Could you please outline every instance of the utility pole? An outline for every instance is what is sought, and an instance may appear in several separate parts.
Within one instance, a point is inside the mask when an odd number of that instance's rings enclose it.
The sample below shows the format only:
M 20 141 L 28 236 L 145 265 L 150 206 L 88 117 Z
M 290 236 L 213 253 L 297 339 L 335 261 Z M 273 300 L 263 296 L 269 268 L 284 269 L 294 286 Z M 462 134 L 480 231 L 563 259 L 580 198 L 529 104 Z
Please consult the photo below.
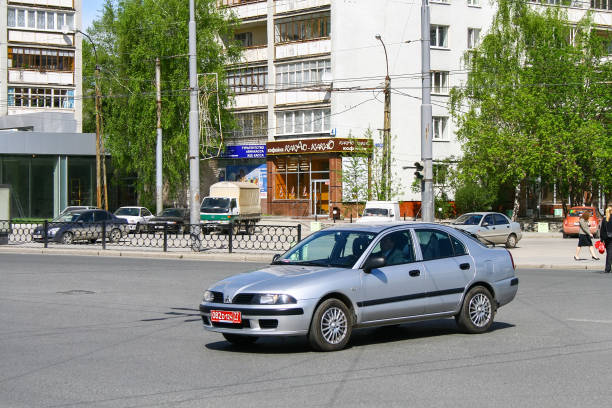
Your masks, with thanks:
M 100 132 L 101 128 L 100 105 L 100 98 L 99 79 L 100 71 L 99 66 L 96 61 L 95 74 L 95 103 L 96 125 L 96 188 L 97 198 L 96 205 L 98 208 L 102 208 L 101 190 L 100 165 L 101 167 L 100 150 L 100 144 L 101 136 Z
M 189 0 L 190 11 L 189 32 L 189 73 L 190 95 L 189 130 L 189 156 L 190 178 L 190 198 L 189 202 L 190 212 L 190 218 L 192 242 L 199 242 L 200 204 L 199 156 L 199 115 L 198 98 L 197 63 L 196 33 L 195 10 L 195 0 Z M 199 250 L 199 244 L 197 249 Z
M 156 89 L 157 111 L 157 129 L 156 152 L 156 215 L 161 214 L 163 207 L 162 186 L 163 188 L 162 177 L 162 140 L 161 117 L 161 76 L 160 59 L 156 57 Z
M 421 208 L 422 220 L 426 222 L 434 222 L 433 177 L 432 150 L 432 116 L 431 93 L 430 54 L 430 21 L 429 0 L 422 0 L 421 17 L 421 30 L 422 68 L 421 72 L 422 76 L 421 129 L 421 160 L 424 166 L 424 179 L 421 197 Z
M 383 144 L 382 170 L 381 181 L 385 200 L 391 200 L 391 148 L 390 125 L 391 97 L 390 80 L 388 64 L 388 57 L 385 45 L 380 34 L 378 34 L 374 37 L 381 42 L 385 53 L 386 71 L 384 94 L 385 94 L 384 107 Z

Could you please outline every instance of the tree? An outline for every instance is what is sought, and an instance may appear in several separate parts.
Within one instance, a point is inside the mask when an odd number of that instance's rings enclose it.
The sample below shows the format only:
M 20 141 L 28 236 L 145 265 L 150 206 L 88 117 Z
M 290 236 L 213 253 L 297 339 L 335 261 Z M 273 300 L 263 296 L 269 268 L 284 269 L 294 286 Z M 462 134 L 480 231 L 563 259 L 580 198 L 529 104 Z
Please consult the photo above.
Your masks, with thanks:
M 451 90 L 451 112 L 458 124 L 457 137 L 462 142 L 463 156 L 459 164 L 462 176 L 467 182 L 476 183 L 494 191 L 507 184 L 515 187 L 514 219 L 518 215 L 521 184 L 539 177 L 543 182 L 556 183 L 561 197 L 578 197 L 585 191 L 593 191 L 598 185 L 610 192 L 611 151 L 610 115 L 611 97 L 609 79 L 612 73 L 610 63 L 604 59 L 606 53 L 588 15 L 573 28 L 568 22 L 565 10 L 558 7 L 549 7 L 541 14 L 531 9 L 524 0 L 500 0 L 490 31 L 483 39 L 480 46 L 466 53 L 465 60 L 469 74 L 465 86 Z
M 100 89 L 103 96 L 102 114 L 106 148 L 110 152 L 114 166 L 122 172 L 137 175 L 136 184 L 140 202 L 152 202 L 154 197 L 156 132 L 155 59 L 161 58 L 163 151 L 163 170 L 164 178 L 171 194 L 185 190 L 188 184 L 189 94 L 188 41 L 189 8 L 185 0 L 121 0 L 117 1 L 107 0 L 100 17 L 88 32 L 96 44 L 97 62 L 101 71 Z M 235 61 L 239 54 L 239 45 L 234 41 L 221 41 L 233 37 L 234 20 L 216 6 L 216 0 L 197 0 L 196 6 L 198 73 L 216 72 L 219 76 L 219 99 L 221 107 L 221 125 L 217 119 L 217 97 L 209 98 L 210 119 L 215 127 L 231 128 L 233 120 L 228 111 L 229 95 L 224 79 L 224 68 L 227 63 Z M 96 58 L 89 42 L 83 41 L 85 107 L 84 112 L 84 130 L 91 131 L 95 129 L 92 99 Z

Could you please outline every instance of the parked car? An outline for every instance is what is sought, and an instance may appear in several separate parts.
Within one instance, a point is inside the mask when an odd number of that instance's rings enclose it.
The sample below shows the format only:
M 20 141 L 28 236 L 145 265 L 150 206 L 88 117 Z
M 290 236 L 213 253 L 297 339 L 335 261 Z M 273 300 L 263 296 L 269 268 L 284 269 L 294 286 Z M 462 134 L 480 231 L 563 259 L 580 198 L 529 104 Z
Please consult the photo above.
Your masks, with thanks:
M 484 243 L 491 244 L 504 244 L 509 248 L 514 248 L 518 242 L 522 237 L 522 232 L 520 224 L 512 221 L 503 214 L 495 212 L 475 212 L 473 213 L 467 213 L 460 216 L 452 223 L 452 226 L 469 232 L 479 237 Z
M 508 250 L 488 247 L 465 232 L 441 224 L 414 223 L 352 224 L 330 228 L 314 233 L 284 254 L 275 256 L 271 265 L 255 271 L 231 276 L 214 284 L 206 290 L 200 308 L 204 329 L 221 333 L 230 343 L 251 343 L 264 336 L 306 336 L 314 349 L 325 351 L 340 350 L 348 344 L 353 328 L 392 325 L 424 319 L 454 317 L 460 328 L 469 333 L 483 333 L 491 327 L 497 309 L 513 300 L 519 288 L 512 257 Z
M 105 228 L 107 239 L 111 242 L 117 242 L 127 234 L 127 221 L 116 217 L 111 213 L 104 210 L 97 209 L 95 210 L 80 210 L 70 211 L 60 215 L 48 223 L 47 234 L 48 241 L 66 244 L 70 244 L 77 241 L 87 241 L 94 243 L 103 237 L 103 231 Z M 40 242 L 44 241 L 44 226 L 38 226 L 33 230 L 32 239 L 35 241 Z
M 563 238 L 566 238 L 570 236 L 578 236 L 579 232 L 579 219 L 585 212 L 589 212 L 590 216 L 588 221 L 590 233 L 594 235 L 597 239 L 599 236 L 599 228 L 601 220 L 597 215 L 597 211 L 595 207 L 587 206 L 576 206 L 570 208 L 563 222 Z
M 360 223 L 370 223 L 393 222 L 400 220 L 400 216 L 399 203 L 396 201 L 367 201 L 364 210 L 362 217 L 355 222 Z
M 188 209 L 184 208 L 168 208 L 163 210 L 161 214 L 149 219 L 147 226 L 147 230 L 150 232 L 163 231 L 165 227 L 168 232 L 177 233 L 183 232 L 187 229 L 190 222 L 190 214 Z
M 122 218 L 126 220 L 128 224 L 128 229 L 133 232 L 141 232 L 146 230 L 146 225 L 151 218 L 153 218 L 153 214 L 145 207 L 129 206 L 125 206 L 117 209 L 114 213 L 115 216 Z

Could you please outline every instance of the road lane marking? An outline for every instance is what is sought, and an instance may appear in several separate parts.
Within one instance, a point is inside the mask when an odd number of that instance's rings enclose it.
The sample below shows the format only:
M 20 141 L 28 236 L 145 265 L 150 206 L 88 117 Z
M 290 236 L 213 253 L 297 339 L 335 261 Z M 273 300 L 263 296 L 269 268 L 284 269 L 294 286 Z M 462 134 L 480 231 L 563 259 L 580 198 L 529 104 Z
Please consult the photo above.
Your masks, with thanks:
M 566 320 L 571 321 L 580 322 L 593 323 L 612 324 L 612 320 L 603 320 L 585 319 L 573 319 L 571 318 Z

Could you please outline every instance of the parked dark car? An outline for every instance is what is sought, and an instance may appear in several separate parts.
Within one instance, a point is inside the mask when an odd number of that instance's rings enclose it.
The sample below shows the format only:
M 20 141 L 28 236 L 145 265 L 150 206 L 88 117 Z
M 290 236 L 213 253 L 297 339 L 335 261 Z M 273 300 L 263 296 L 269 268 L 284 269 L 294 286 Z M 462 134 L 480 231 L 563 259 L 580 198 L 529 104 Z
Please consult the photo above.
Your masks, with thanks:
M 49 242 L 56 242 L 66 244 L 70 244 L 76 241 L 86 241 L 93 243 L 102 238 L 103 231 L 105 226 L 107 239 L 111 242 L 117 242 L 127 234 L 127 220 L 118 218 L 108 211 L 96 209 L 98 210 L 77 210 L 64 213 L 60 215 L 48 223 L 47 238 Z M 44 241 L 44 226 L 41 225 L 34 229 L 32 236 L 32 240 L 40 242 Z
M 149 232 L 163 231 L 166 227 L 168 232 L 175 233 L 184 232 L 186 227 L 190 221 L 190 215 L 188 209 L 184 208 L 168 208 L 163 210 L 161 214 L 150 219 L 147 225 Z

